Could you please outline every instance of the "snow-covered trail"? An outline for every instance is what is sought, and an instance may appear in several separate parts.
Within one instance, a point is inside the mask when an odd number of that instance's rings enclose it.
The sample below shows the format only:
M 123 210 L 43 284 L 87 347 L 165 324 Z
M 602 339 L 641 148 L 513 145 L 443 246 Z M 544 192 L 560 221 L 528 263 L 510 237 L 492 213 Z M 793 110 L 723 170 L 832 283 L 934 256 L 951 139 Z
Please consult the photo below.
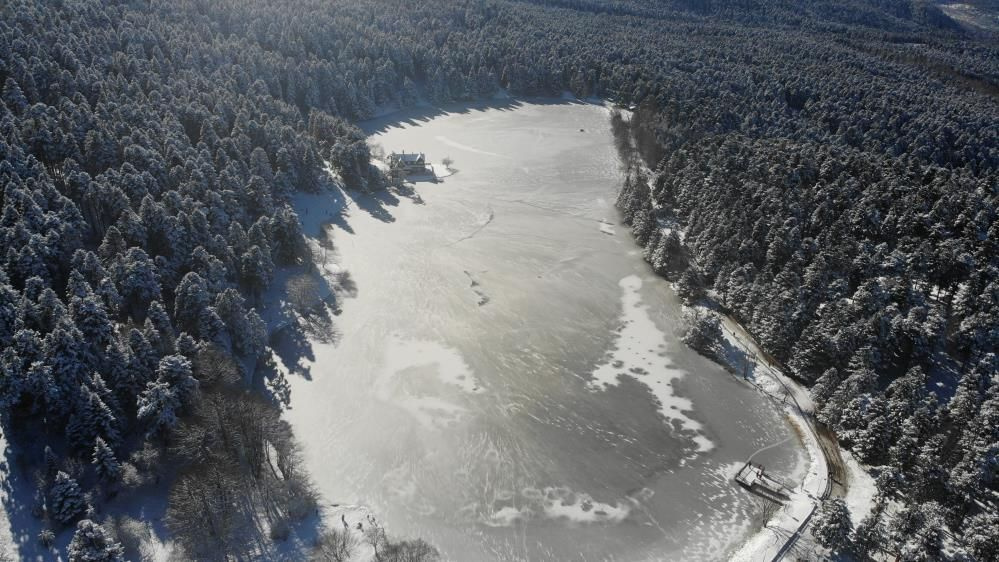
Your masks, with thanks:
M 810 462 L 802 481 L 791 493 L 788 501 L 766 527 L 749 540 L 732 556 L 731 560 L 741 562 L 767 562 L 780 559 L 793 545 L 803 533 L 814 511 L 822 499 L 828 496 L 830 488 L 830 462 L 810 418 L 814 410 L 814 404 L 806 388 L 787 376 L 773 363 L 751 335 L 738 323 L 726 315 L 720 315 L 724 336 L 728 344 L 740 350 L 754 361 L 751 383 L 774 400 L 783 403 L 789 419 L 798 429 L 798 435 Z

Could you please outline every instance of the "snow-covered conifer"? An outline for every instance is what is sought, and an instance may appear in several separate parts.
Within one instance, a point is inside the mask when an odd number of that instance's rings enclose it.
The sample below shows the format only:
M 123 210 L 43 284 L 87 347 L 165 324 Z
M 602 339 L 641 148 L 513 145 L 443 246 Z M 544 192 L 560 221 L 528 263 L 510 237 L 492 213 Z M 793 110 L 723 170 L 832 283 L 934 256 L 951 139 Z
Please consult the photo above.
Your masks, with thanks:
M 850 546 L 852 525 L 848 508 L 841 498 L 831 498 L 822 502 L 813 519 L 811 527 L 813 535 L 819 543 L 835 552 L 842 552 L 848 550 Z
M 193 396 L 198 390 L 198 383 L 197 379 L 193 377 L 191 363 L 186 357 L 179 355 L 172 355 L 163 358 L 160 362 L 157 371 L 157 380 L 168 384 L 176 391 L 179 399 L 184 402 Z
M 122 562 L 124 558 L 124 549 L 104 527 L 88 519 L 83 519 L 77 523 L 77 528 L 67 549 L 69 562 Z
M 64 472 L 60 471 L 56 475 L 55 480 L 49 492 L 49 503 L 51 515 L 58 521 L 64 524 L 68 523 L 85 511 L 87 506 L 82 491 L 77 481 Z
M 120 473 L 121 467 L 112 449 L 100 436 L 95 439 L 92 459 L 92 463 L 97 474 L 100 479 L 106 482 L 111 482 L 116 481 Z
M 177 321 L 178 329 L 185 331 L 197 331 L 202 313 L 211 303 L 204 281 L 197 273 L 190 272 L 183 277 L 175 292 L 174 311 L 174 317 Z
M 146 424 L 150 435 L 171 429 L 177 424 L 177 416 L 181 403 L 178 393 L 169 383 L 157 380 L 149 382 L 139 398 L 137 403 L 139 420 Z

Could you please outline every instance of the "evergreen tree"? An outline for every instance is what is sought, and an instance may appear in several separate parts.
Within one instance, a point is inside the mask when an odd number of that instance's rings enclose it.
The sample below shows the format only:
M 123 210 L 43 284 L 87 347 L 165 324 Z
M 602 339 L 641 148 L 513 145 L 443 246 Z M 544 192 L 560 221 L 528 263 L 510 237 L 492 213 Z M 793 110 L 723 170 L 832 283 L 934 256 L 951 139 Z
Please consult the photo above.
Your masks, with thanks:
M 138 411 L 137 418 L 148 427 L 148 434 L 152 435 L 172 429 L 177 423 L 177 415 L 181 405 L 181 400 L 177 390 L 172 387 L 169 383 L 157 380 L 148 383 L 146 388 L 139 397 L 137 405 Z
M 92 460 L 96 473 L 100 479 L 106 482 L 113 482 L 117 480 L 121 469 L 120 465 L 111 448 L 101 437 L 96 437 L 95 442 Z
M 683 301 L 689 304 L 694 303 L 704 297 L 704 282 L 700 273 L 695 267 L 691 266 L 684 270 L 677 282 L 677 293 Z
M 978 560 L 994 560 L 999 558 L 999 543 L 996 539 L 999 529 L 999 514 L 987 511 L 983 511 L 966 519 L 962 534 L 962 540 L 972 555 Z
M 695 309 L 684 313 L 687 329 L 682 341 L 694 349 L 709 356 L 714 356 L 722 336 L 719 320 L 713 313 Z
M 812 387 L 810 391 L 811 396 L 817 405 L 821 406 L 832 396 L 841 383 L 842 379 L 838 370 L 834 367 L 826 370 L 818 379 Z
M 191 363 L 186 357 L 179 355 L 172 355 L 163 358 L 159 363 L 156 373 L 159 381 L 166 383 L 177 391 L 179 399 L 183 402 L 188 400 L 198 391 L 198 381 L 193 377 Z
M 56 474 L 55 480 L 49 492 L 49 505 L 52 516 L 61 523 L 67 524 L 80 515 L 86 510 L 86 503 L 82 492 L 78 483 L 66 473 L 61 471 Z
M 171 322 L 164 306 L 158 301 L 154 301 L 150 303 L 147 315 L 147 321 L 156 331 L 159 335 L 163 346 L 160 350 L 162 354 L 168 354 L 172 352 L 175 335 Z
M 247 288 L 255 294 L 258 295 L 269 285 L 273 271 L 273 265 L 269 255 L 264 252 L 259 246 L 254 245 L 240 257 L 240 269 L 243 281 Z
M 812 533 L 819 544 L 828 548 L 834 552 L 843 552 L 848 551 L 851 545 L 851 537 L 852 525 L 849 512 L 843 500 L 838 498 L 823 500 L 812 521 Z
M 2 92 L 2 101 L 8 108 L 16 113 L 23 113 L 27 108 L 29 103 L 18 84 L 12 77 L 8 77 L 4 84 Z
M 102 526 L 88 519 L 83 519 L 77 523 L 77 528 L 69 545 L 67 551 L 69 562 L 122 562 L 124 558 L 124 550 L 120 543 L 114 540 L 110 533 Z
M 210 304 L 210 298 L 203 280 L 197 273 L 192 272 L 185 275 L 176 289 L 174 316 L 180 330 L 197 332 L 200 318 L 203 312 Z
M 142 249 L 132 246 L 114 267 L 114 276 L 122 298 L 134 315 L 143 314 L 149 302 L 160 297 L 160 291 L 159 276 L 155 264 Z

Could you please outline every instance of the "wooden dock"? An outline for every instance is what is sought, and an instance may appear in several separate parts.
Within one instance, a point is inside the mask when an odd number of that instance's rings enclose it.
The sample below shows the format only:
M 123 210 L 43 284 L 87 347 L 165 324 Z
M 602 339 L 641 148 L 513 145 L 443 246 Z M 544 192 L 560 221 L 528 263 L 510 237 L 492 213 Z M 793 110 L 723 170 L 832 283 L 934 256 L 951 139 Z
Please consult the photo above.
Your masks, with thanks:
M 756 465 L 748 461 L 737 473 L 734 478 L 737 483 L 751 492 L 777 502 L 783 502 L 789 499 L 789 493 L 792 488 L 785 480 L 777 475 L 768 473 L 763 465 Z

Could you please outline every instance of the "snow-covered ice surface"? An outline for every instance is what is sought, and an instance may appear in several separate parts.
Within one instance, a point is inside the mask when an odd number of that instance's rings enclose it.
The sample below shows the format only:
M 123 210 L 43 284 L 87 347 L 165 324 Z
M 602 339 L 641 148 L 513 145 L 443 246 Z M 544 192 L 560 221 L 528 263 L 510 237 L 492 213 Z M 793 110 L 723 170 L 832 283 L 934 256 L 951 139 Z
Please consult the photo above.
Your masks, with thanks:
M 674 382 L 685 376 L 685 372 L 673 366 L 666 353 L 666 335 L 656 325 L 650 316 L 649 307 L 642 303 L 640 291 L 643 281 L 636 275 L 631 275 L 622 279 L 619 284 L 622 290 L 622 326 L 608 360 L 595 369 L 590 386 L 599 390 L 617 385 L 622 377 L 631 377 L 648 386 L 657 400 L 660 412 L 667 419 L 676 421 L 686 431 L 690 433 L 700 452 L 710 451 L 714 446 L 711 440 L 702 434 L 702 425 L 685 413 L 694 410 L 692 400 L 677 395 L 673 387 Z
M 334 319 L 337 337 L 295 341 L 275 348 L 290 385 L 289 419 L 323 498 L 369 509 L 393 536 L 425 537 L 450 560 L 546 560 L 550 559 L 723 560 L 759 527 L 758 500 L 731 482 L 735 470 L 755 449 L 780 443 L 762 455 L 769 468 L 788 475 L 803 461 L 781 412 L 759 394 L 679 342 L 681 307 L 668 285 L 648 269 L 626 228 L 613 229 L 617 214 L 612 204 L 621 179 L 605 106 L 571 101 L 523 102 L 505 98 L 486 105 L 398 114 L 365 125 L 383 150 L 421 151 L 433 162 L 452 157 L 452 176 L 413 184 L 419 197 L 390 193 L 348 194 L 344 214 L 331 221 L 335 246 L 330 271 L 348 271 L 352 288 L 339 301 L 343 312 Z
M 395 401 L 412 414 L 414 418 L 426 427 L 445 426 L 457 423 L 467 412 L 466 408 L 446 398 L 447 389 L 434 388 L 444 385 L 465 393 L 475 393 L 481 390 L 469 367 L 457 351 L 433 341 L 407 340 L 394 333 L 389 339 L 386 351 L 386 362 L 375 382 L 377 399 L 386 402 Z

